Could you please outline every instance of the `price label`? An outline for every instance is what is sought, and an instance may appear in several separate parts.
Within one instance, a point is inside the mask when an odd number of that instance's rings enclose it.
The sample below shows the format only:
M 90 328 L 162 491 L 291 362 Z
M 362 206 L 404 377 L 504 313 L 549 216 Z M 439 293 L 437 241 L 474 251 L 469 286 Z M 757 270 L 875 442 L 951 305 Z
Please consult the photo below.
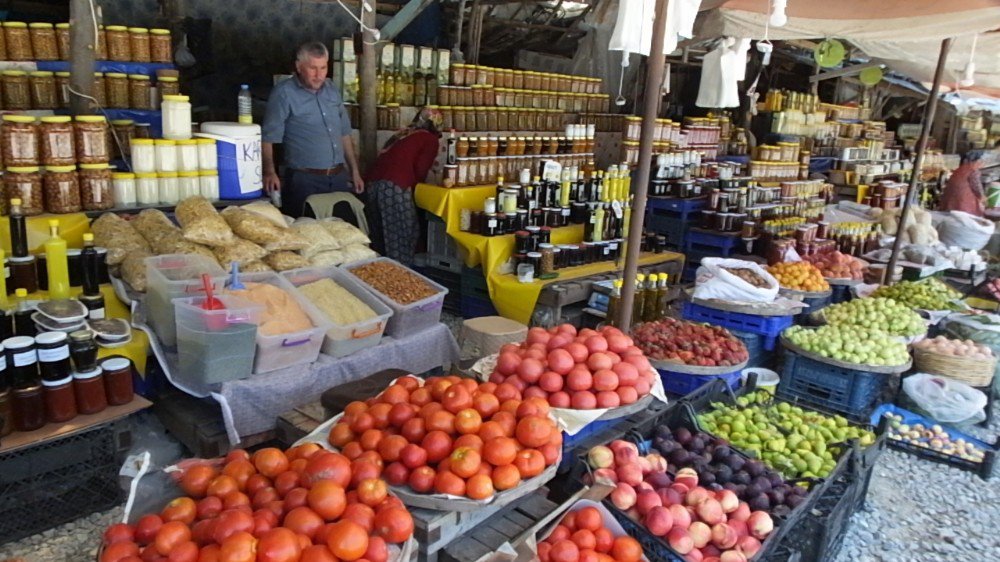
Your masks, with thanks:
M 38 360 L 42 362 L 53 362 L 62 360 L 69 357 L 69 349 L 68 345 L 64 345 L 57 348 L 51 349 L 38 349 L 37 352 Z
M 619 201 L 612 201 L 612 209 L 617 219 L 621 219 L 623 216 L 623 212 L 621 204 Z
M 35 350 L 31 350 L 26 352 L 14 353 L 13 356 L 13 363 L 15 367 L 27 366 L 37 363 L 37 356 Z

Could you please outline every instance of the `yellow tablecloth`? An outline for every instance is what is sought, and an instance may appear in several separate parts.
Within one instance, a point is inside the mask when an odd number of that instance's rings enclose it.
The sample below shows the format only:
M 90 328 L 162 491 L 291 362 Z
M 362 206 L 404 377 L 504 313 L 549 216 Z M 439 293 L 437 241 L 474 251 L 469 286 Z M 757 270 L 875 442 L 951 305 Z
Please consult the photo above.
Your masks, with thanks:
M 149 344 L 146 333 L 141 330 L 132 329 L 132 341 L 120 347 L 111 349 L 100 347 L 98 355 L 99 358 L 115 355 L 125 356 L 131 360 L 140 374 L 145 375 Z M 100 287 L 101 291 L 104 296 L 106 313 L 109 318 L 121 318 L 129 321 L 131 317 L 131 311 L 118 298 L 115 294 L 112 286 L 105 284 Z M 40 292 L 29 294 L 28 299 L 33 300 L 48 299 L 47 292 Z M 81 288 L 72 288 L 71 291 L 74 296 L 81 292 Z
M 37 253 L 42 251 L 42 247 L 49 234 L 48 220 L 55 219 L 59 221 L 60 236 L 66 240 L 69 248 L 82 248 L 82 235 L 90 231 L 89 227 L 90 221 L 84 213 L 60 214 L 59 215 L 45 214 L 31 217 L 27 217 L 26 224 L 29 251 Z M 10 226 L 8 216 L 0 217 L 0 245 L 8 257 L 11 253 Z
M 514 250 L 514 235 L 488 237 L 460 231 L 460 213 L 463 208 L 481 209 L 485 198 L 495 195 L 495 186 L 448 188 L 419 183 L 414 194 L 417 206 L 430 212 L 444 220 L 448 234 L 453 237 L 462 251 L 465 263 L 469 267 L 482 265 L 490 296 L 495 308 L 502 316 L 528 324 L 542 289 L 545 285 L 617 270 L 623 265 L 623 258 L 621 263 L 605 262 L 560 270 L 557 279 L 537 280 L 532 283 L 519 283 L 514 275 L 498 273 L 499 266 L 507 261 Z M 572 225 L 552 230 L 551 241 L 555 244 L 569 244 L 580 243 L 583 238 L 583 225 Z M 670 252 L 659 254 L 643 254 L 640 259 L 641 266 L 683 259 L 683 255 Z

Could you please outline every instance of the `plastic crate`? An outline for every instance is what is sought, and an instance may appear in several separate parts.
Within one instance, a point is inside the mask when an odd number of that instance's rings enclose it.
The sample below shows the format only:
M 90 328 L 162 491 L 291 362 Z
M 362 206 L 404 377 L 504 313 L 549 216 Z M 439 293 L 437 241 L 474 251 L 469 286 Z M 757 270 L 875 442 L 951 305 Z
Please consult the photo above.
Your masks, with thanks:
M 820 297 L 806 297 L 801 300 L 808 306 L 802 310 L 799 314 L 795 315 L 794 320 L 795 324 L 801 324 L 808 325 L 810 316 L 814 313 L 832 304 L 832 291 L 831 294 Z
M 853 296 L 852 287 L 848 285 L 835 285 L 831 284 L 831 289 L 830 304 L 837 304 L 853 300 Z
M 678 396 L 684 396 L 707 384 L 709 384 L 716 380 L 720 380 L 724 382 L 731 388 L 735 389 L 739 387 L 740 383 L 740 370 L 730 373 L 715 375 L 698 375 L 671 371 L 664 369 L 657 369 L 663 384 L 666 393 Z
M 415 267 L 414 270 L 447 289 L 449 293 L 445 294 L 443 309 L 452 314 L 461 315 L 462 276 L 460 273 L 434 268 L 427 266 Z
M 0 455 L 0 544 L 31 536 L 97 511 L 105 510 L 121 502 L 123 497 L 118 478 L 118 472 L 131 444 L 131 426 L 128 419 L 121 419 L 80 432 L 53 439 L 31 447 Z
M 750 332 L 731 330 L 732 335 L 742 341 L 748 350 L 749 358 L 746 367 L 750 368 L 755 367 L 770 367 L 773 363 L 775 356 L 775 352 L 764 349 L 765 338 L 761 335 Z
M 257 347 L 254 363 L 254 374 L 261 374 L 292 366 L 316 361 L 324 341 L 326 332 L 333 324 L 287 280 L 275 272 L 241 273 L 240 280 L 244 283 L 266 283 L 277 287 L 288 293 L 299 305 L 312 322 L 313 327 L 295 332 L 270 335 L 263 334 L 258 330 L 256 339 Z
M 378 291 L 352 274 L 351 270 L 365 264 L 380 261 L 391 263 L 403 269 L 408 268 L 389 258 L 381 257 L 354 263 L 345 269 L 349 275 L 378 297 L 394 312 L 384 333 L 394 337 L 404 337 L 420 331 L 439 322 L 444 300 L 449 290 L 426 277 L 414 272 L 437 291 L 436 294 L 410 304 L 402 305 Z
M 658 400 L 653 400 L 648 407 L 641 411 L 625 417 L 607 420 L 598 420 L 589 424 L 576 434 L 571 436 L 564 432 L 562 449 L 563 455 L 559 470 L 560 474 L 575 468 L 580 468 L 576 464 L 587 452 L 591 448 L 598 445 L 605 445 L 616 439 L 622 438 L 630 430 L 662 415 L 670 406 Z M 577 477 L 581 471 L 577 471 Z
M 989 443 L 944 424 L 939 423 L 913 412 L 891 404 L 886 404 L 879 407 L 872 413 L 871 423 L 883 429 L 887 428 L 888 420 L 883 414 L 890 413 L 901 415 L 905 424 L 910 425 L 921 423 L 927 426 L 940 425 L 945 432 L 953 439 L 963 439 L 985 450 L 984 460 L 981 464 L 902 441 L 887 438 L 886 442 L 890 446 L 918 457 L 932 461 L 950 465 L 963 470 L 975 473 L 985 480 L 991 478 L 997 457 L 1000 438 L 995 438 L 993 443 Z
M 217 263 L 203 256 L 182 254 L 165 254 L 144 259 L 147 276 L 147 288 L 145 302 L 148 323 L 164 346 L 173 347 L 176 343 L 176 330 L 173 299 L 177 298 L 204 295 L 204 290 L 201 275 L 206 274 L 211 276 L 213 291 L 221 292 L 226 274 Z
M 688 301 L 683 304 L 682 314 L 684 319 L 707 323 L 724 327 L 731 330 L 754 333 L 764 337 L 764 349 L 770 351 L 775 349 L 777 338 L 783 330 L 791 326 L 793 322 L 793 316 L 762 316 L 731 312 L 715 309 Z
M 693 198 L 659 197 L 649 197 L 647 200 L 647 210 L 656 211 L 656 214 L 664 216 L 670 216 L 687 219 L 695 212 L 699 212 L 707 207 L 708 201 L 707 197 Z
M 427 212 L 427 253 L 430 254 L 447 258 L 460 258 L 458 247 L 454 239 L 447 232 L 446 222 L 435 216 Z
M 343 357 L 379 344 L 389 320 L 393 314 L 392 310 L 373 294 L 366 290 L 362 284 L 337 267 L 325 267 L 323 268 L 304 268 L 283 272 L 282 276 L 296 287 L 326 278 L 331 279 L 370 308 L 376 315 L 375 317 L 346 325 L 333 324 L 326 334 L 321 350 L 325 354 L 335 357 Z
M 263 307 L 231 295 L 221 295 L 216 298 L 226 307 L 219 310 L 204 310 L 205 296 L 174 299 L 177 333 L 178 367 L 172 375 L 180 384 L 200 387 L 248 377 L 252 373 L 256 344 L 257 329 Z
M 665 236 L 668 245 L 679 249 L 683 247 L 684 237 L 687 231 L 691 226 L 691 222 L 682 220 L 678 218 L 669 217 L 648 213 L 644 225 L 644 230 Z
M 468 296 L 463 294 L 460 298 L 461 306 L 460 304 L 461 316 L 466 319 L 487 316 L 496 316 L 498 313 L 491 300 L 479 298 L 474 296 Z
M 699 229 L 691 229 L 686 235 L 684 244 L 684 248 L 686 252 L 693 250 L 708 251 L 717 250 L 721 255 L 726 256 L 730 255 L 736 248 L 739 237 L 735 234 L 726 234 L 707 231 Z
M 889 382 L 889 375 L 835 366 L 805 357 L 786 349 L 784 356 L 784 364 L 777 392 L 781 398 L 791 401 L 802 401 L 842 415 L 853 421 L 868 423 L 872 411 L 879 403 L 882 392 Z

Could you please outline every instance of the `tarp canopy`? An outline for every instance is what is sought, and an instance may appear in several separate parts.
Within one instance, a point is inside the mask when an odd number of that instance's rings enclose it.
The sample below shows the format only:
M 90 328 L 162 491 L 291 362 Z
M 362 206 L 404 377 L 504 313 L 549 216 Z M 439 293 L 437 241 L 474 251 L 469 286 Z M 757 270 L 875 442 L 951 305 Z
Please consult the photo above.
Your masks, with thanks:
M 767 28 L 768 37 L 775 40 L 837 38 L 849 41 L 870 56 L 883 62 L 896 71 L 921 81 L 930 81 L 933 76 L 942 39 L 955 37 L 942 82 L 947 84 L 959 81 L 970 57 L 973 36 L 978 35 L 975 58 L 976 66 L 975 83 L 988 96 L 990 89 L 1000 89 L 1000 15 L 1000 0 L 789 0 L 786 11 L 788 23 L 780 28 Z M 699 39 L 723 36 L 763 39 L 770 6 L 769 0 L 704 0 L 696 29 Z

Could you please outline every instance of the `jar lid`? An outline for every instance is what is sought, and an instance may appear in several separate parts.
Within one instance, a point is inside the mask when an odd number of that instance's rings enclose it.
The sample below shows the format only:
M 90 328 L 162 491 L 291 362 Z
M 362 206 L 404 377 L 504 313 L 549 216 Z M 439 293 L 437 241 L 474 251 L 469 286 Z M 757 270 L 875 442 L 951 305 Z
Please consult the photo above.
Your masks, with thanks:
M 100 363 L 100 367 L 105 371 L 117 371 L 129 369 L 131 368 L 131 362 L 128 358 L 122 357 L 109 357 Z
M 121 25 L 109 25 L 104 28 L 108 31 L 128 31 L 128 30 L 127 26 Z
M 173 94 L 171 95 L 164 95 L 163 98 L 164 101 L 181 102 L 188 102 L 190 98 L 188 97 L 190 96 Z
M 126 172 L 116 172 L 112 174 L 112 178 L 118 180 L 133 179 L 136 177 L 134 173 Z
M 104 79 L 104 73 L 102 72 L 94 72 L 95 78 Z
M 55 73 L 56 76 L 62 78 L 66 78 L 70 77 L 71 73 L 67 71 L 59 71 Z
M 168 35 L 171 33 L 169 29 L 155 28 L 153 28 L 149 30 L 150 33 L 156 35 Z
M 176 141 L 167 139 L 155 139 L 154 144 L 158 146 L 174 146 L 176 145 Z
M 197 143 L 197 144 L 202 145 L 215 144 L 217 140 L 210 138 L 197 138 L 195 139 Z
M 129 73 L 128 78 L 132 80 L 150 80 L 151 76 L 143 74 L 130 74 Z
M 117 78 L 115 79 L 127 78 L 128 75 L 126 73 L 114 72 L 109 72 L 104 75 L 108 78 Z
M 40 118 L 41 122 L 46 123 L 68 123 L 73 119 L 69 116 L 45 116 Z
M 76 171 L 76 165 L 66 165 L 64 166 L 49 166 L 45 168 L 45 172 L 56 173 L 67 173 Z
M 82 115 L 75 118 L 77 122 L 92 123 L 101 123 L 106 122 L 106 118 L 102 115 Z
M 153 172 L 137 172 L 135 174 L 136 178 L 143 179 L 153 179 L 157 178 L 157 173 Z
M 541 253 L 539 252 L 529 252 L 525 255 L 530 258 L 539 258 L 541 257 Z
M 200 170 L 198 175 L 205 177 L 218 176 L 218 170 Z
M 131 33 L 144 34 L 149 33 L 149 29 L 148 28 L 136 27 L 131 27 L 127 29 Z
M 6 170 L 11 173 L 34 173 L 39 171 L 41 169 L 37 166 L 28 166 L 24 167 L 8 167 Z
M 130 140 L 132 145 L 150 145 L 150 146 L 154 144 L 154 139 L 144 138 L 134 138 Z
M 45 22 L 33 22 L 29 24 L 29 28 L 40 29 L 44 29 L 48 28 L 49 29 L 53 28 L 53 24 Z
M 134 124 L 134 120 L 128 119 L 118 119 L 113 121 L 112 119 L 111 124 L 115 126 L 129 126 Z
M 185 146 L 196 145 L 197 141 L 194 139 L 182 139 L 176 141 L 177 146 L 178 145 Z
M 58 23 L 54 25 L 58 29 L 69 29 L 70 27 L 70 23 L 66 22 L 62 22 L 64 23 Z
M 157 80 L 161 82 L 176 82 L 178 81 L 178 77 L 172 76 L 161 76 L 163 77 L 158 77 Z
M 86 341 L 94 337 L 94 332 L 87 329 L 80 330 L 74 331 L 69 334 L 69 338 L 74 341 L 79 342 Z
M 86 380 L 94 378 L 103 375 L 103 370 L 99 367 L 95 367 L 94 369 L 89 371 L 83 372 L 74 372 L 72 376 L 76 380 Z
M 54 331 L 49 332 L 44 332 L 35 336 L 35 344 L 46 345 L 58 344 L 67 341 L 67 337 L 64 332 Z
M 13 76 L 11 77 L 20 76 L 25 76 L 28 74 L 24 71 L 20 70 L 6 70 L 2 72 L 4 76 Z
M 8 338 L 2 341 L 2 344 L 5 349 L 22 349 L 34 345 L 34 338 L 26 336 L 13 336 L 15 337 Z
M 182 171 L 178 173 L 179 178 L 180 177 L 198 177 L 199 173 L 196 171 Z
M 3 27 L 20 28 L 26 28 L 27 26 L 26 22 L 14 21 L 3 21 Z
M 42 78 L 53 77 L 54 73 L 51 71 L 34 71 L 29 74 L 33 77 Z
M 178 176 L 179 175 L 175 172 L 161 172 L 156 175 L 160 178 L 177 178 Z
M 63 379 L 57 380 L 56 381 L 42 380 L 42 386 L 50 388 L 62 386 L 71 383 L 74 378 L 72 374 L 71 374 Z
M 8 256 L 6 259 L 11 263 L 26 263 L 33 262 L 36 260 L 35 256 L 30 255 L 28 256 L 24 256 L 20 257 L 16 256 Z
M 89 164 L 80 164 L 79 167 L 82 170 L 105 170 L 110 168 L 110 165 L 107 163 L 93 163 Z

